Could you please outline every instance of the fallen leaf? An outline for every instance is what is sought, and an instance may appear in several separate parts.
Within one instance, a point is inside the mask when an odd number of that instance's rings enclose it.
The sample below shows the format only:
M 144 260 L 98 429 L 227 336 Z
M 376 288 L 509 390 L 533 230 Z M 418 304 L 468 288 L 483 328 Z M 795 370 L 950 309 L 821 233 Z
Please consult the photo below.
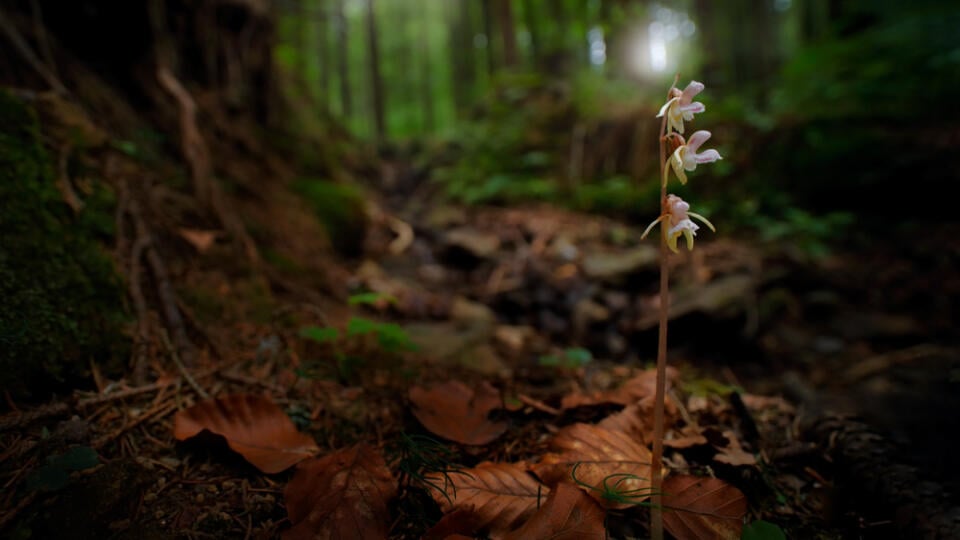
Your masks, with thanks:
M 528 474 L 525 464 L 483 462 L 476 467 L 446 474 L 432 473 L 425 476 L 428 483 L 436 488 L 428 490 L 445 514 L 457 510 L 471 510 L 477 518 L 477 529 L 486 529 L 492 537 L 499 537 L 518 526 L 535 511 L 551 491 Z
M 521 527 L 505 536 L 504 540 L 548 539 L 555 540 L 604 540 L 606 536 L 604 520 L 607 513 L 591 498 L 571 484 L 559 483 L 536 513 Z
M 278 473 L 319 452 L 319 447 L 310 436 L 299 432 L 284 411 L 266 397 L 251 395 L 233 395 L 201 402 L 176 414 L 174 421 L 174 437 L 178 440 L 186 440 L 205 430 L 225 438 L 230 448 L 243 456 L 246 460 L 265 473 Z
M 743 528 L 743 519 L 747 510 L 747 500 L 741 491 L 720 479 L 687 475 L 670 475 L 664 481 L 662 503 L 664 507 L 663 522 L 665 529 L 676 538 L 686 540 L 712 540 L 716 539 L 731 540 L 739 539 Z
M 216 231 L 208 231 L 184 228 L 179 228 L 178 230 L 179 234 L 199 252 L 202 253 L 206 252 L 214 243 L 219 233 Z
M 418 386 L 412 387 L 408 394 L 413 405 L 412 414 L 431 432 L 447 439 L 464 444 L 479 445 L 489 443 L 504 433 L 507 428 L 507 421 L 491 421 L 488 416 L 490 412 L 501 407 L 502 403 L 499 391 L 487 382 L 472 388 L 459 381 L 449 381 L 442 384 L 434 386 L 428 390 Z
M 455 510 L 442 516 L 440 520 L 427 531 L 423 536 L 421 540 L 447 540 L 461 536 L 465 533 L 472 533 L 481 528 L 481 521 L 473 506 L 468 507 Z
M 703 434 L 701 427 L 694 425 L 688 425 L 678 430 L 673 430 L 667 433 L 663 442 L 665 447 L 677 449 L 682 449 L 707 444 L 708 440 Z
M 549 485 L 565 482 L 575 482 L 607 508 L 623 508 L 631 506 L 649 497 L 651 453 L 644 445 L 625 433 L 587 424 L 577 423 L 562 429 L 551 439 L 550 447 L 557 452 L 545 455 L 532 469 L 541 480 Z
M 613 389 L 588 393 L 573 393 L 563 397 L 561 401 L 561 408 L 565 409 L 609 403 L 618 404 L 629 406 L 645 398 L 654 396 L 656 387 L 656 369 L 649 369 L 640 372 Z M 679 376 L 676 368 L 668 367 L 667 372 L 667 390 L 671 387 Z
M 288 516 L 293 527 L 283 533 L 283 540 L 311 540 L 327 538 L 385 539 L 389 532 L 390 517 L 387 504 L 396 494 L 397 484 L 380 453 L 368 444 L 359 445 L 301 463 L 284 491 Z
M 601 421 L 597 425 L 611 431 L 619 431 L 639 440 L 643 445 L 653 440 L 653 417 L 654 401 L 652 395 L 624 408 L 619 412 L 608 416 Z M 665 402 L 665 426 L 671 426 L 679 415 L 678 409 L 670 397 L 666 395 Z
M 713 459 L 718 462 L 728 464 L 734 466 L 754 466 L 757 464 L 756 457 L 751 453 L 744 450 L 741 445 L 736 435 L 731 431 L 722 431 L 723 437 L 727 440 L 727 444 L 723 446 L 713 445 L 718 452 Z

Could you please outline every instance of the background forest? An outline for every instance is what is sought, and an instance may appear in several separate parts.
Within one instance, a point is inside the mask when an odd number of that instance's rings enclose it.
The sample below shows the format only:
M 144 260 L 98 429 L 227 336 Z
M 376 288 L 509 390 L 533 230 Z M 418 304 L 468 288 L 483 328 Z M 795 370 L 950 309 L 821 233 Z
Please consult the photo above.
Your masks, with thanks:
M 960 147 L 960 4 L 930 0 L 76 0 L 1 0 L 0 19 L 0 534 L 13 538 L 314 538 L 349 530 L 364 538 L 645 538 L 651 533 L 654 448 L 664 444 L 664 527 L 673 538 L 960 538 L 959 407 L 960 231 L 947 189 L 960 179 L 954 160 Z M 668 256 L 641 232 L 662 210 L 658 111 L 670 86 L 702 81 L 705 109 L 686 128 L 712 132 L 708 145 L 724 156 L 668 186 L 718 226 L 715 233 L 701 226 L 695 249 Z M 670 321 L 665 436 L 653 427 L 659 316 Z M 659 277 L 668 269 L 669 303 L 659 295 Z

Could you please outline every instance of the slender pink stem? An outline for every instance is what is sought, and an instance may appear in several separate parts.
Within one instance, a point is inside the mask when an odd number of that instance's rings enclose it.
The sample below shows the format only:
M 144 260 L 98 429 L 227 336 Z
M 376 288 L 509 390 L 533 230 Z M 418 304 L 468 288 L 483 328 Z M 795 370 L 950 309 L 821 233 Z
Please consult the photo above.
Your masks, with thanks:
M 669 269 L 668 264 L 669 250 L 667 244 L 668 223 L 661 222 L 659 326 L 656 385 L 654 411 L 654 429 L 651 465 L 651 540 L 663 540 L 662 501 L 662 464 L 664 429 L 664 410 L 667 358 L 667 334 L 669 307 Z M 666 179 L 666 126 L 667 114 L 664 114 L 660 129 L 659 144 L 660 177 Z M 661 216 L 667 213 L 667 200 L 666 181 L 661 181 Z M 670 90 L 676 86 L 676 78 Z

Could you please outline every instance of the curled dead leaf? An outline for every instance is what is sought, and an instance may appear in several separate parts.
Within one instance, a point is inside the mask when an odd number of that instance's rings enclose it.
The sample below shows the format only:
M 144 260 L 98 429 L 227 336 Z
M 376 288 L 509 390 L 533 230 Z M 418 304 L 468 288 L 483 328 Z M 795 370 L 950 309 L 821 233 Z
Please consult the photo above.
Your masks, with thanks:
M 561 408 L 565 409 L 609 403 L 618 404 L 628 406 L 646 398 L 651 397 L 655 394 L 656 382 L 656 369 L 650 369 L 639 372 L 614 389 L 587 393 L 572 393 L 563 397 L 561 401 Z M 667 385 L 668 389 L 675 383 L 679 375 L 675 368 L 668 367 L 667 374 Z
M 524 464 L 482 462 L 477 467 L 447 474 L 431 473 L 426 476 L 427 484 L 434 487 L 428 490 L 445 514 L 459 509 L 472 512 L 477 529 L 486 529 L 492 538 L 497 538 L 524 522 L 539 506 L 551 491 L 528 474 Z
M 390 520 L 387 503 L 396 495 L 397 484 L 380 453 L 367 444 L 360 444 L 323 457 L 311 459 L 300 464 L 284 492 L 288 515 L 293 527 L 283 534 L 283 540 L 312 540 L 324 538 L 350 538 L 370 540 L 387 538 Z
M 551 539 L 551 540 L 603 540 L 607 537 L 604 521 L 606 513 L 596 502 L 576 487 L 567 483 L 559 483 L 537 512 L 518 529 L 506 535 L 503 540 Z
M 720 479 L 687 475 L 671 475 L 663 481 L 663 524 L 667 531 L 676 538 L 687 540 L 734 540 L 740 538 L 747 509 L 747 500 L 741 491 Z
M 644 445 L 625 433 L 587 424 L 578 423 L 567 427 L 556 434 L 550 442 L 550 447 L 557 452 L 545 455 L 540 462 L 531 467 L 534 472 L 545 484 L 552 485 L 561 482 L 575 482 L 607 508 L 626 508 L 649 498 L 651 486 L 650 481 L 651 452 Z
M 464 444 L 479 445 L 486 444 L 496 439 L 506 431 L 508 424 L 504 421 L 490 421 L 489 414 L 494 410 L 502 407 L 502 402 L 499 391 L 487 382 L 472 388 L 459 381 L 449 381 L 427 389 L 417 386 L 410 388 L 409 397 L 413 405 L 412 412 L 425 428 L 435 434 L 450 440 Z
M 219 232 L 184 228 L 178 228 L 179 234 L 199 252 L 202 253 L 206 252 L 215 242 Z
M 250 463 L 265 473 L 278 473 L 319 452 L 319 448 L 311 436 L 299 432 L 291 420 L 283 410 L 266 397 L 253 395 L 232 395 L 201 402 L 176 414 L 174 420 L 174 437 L 178 440 L 186 440 L 205 430 L 225 438 L 229 447 L 241 455 Z

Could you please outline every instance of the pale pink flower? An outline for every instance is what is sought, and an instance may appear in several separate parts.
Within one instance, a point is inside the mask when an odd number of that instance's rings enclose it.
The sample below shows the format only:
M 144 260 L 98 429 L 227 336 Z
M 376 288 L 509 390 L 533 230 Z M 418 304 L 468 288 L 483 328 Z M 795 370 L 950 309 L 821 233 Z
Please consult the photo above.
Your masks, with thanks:
M 714 162 L 722 158 L 717 150 L 711 149 L 698 153 L 699 147 L 712 136 L 709 131 L 701 130 L 692 134 L 689 141 L 683 143 L 675 150 L 670 159 L 670 164 L 682 184 L 687 184 L 687 177 L 685 171 L 694 171 L 698 164 Z M 666 182 L 666 174 L 663 181 Z
M 679 197 L 671 194 L 667 198 L 665 206 L 665 213 L 649 225 L 642 235 L 641 239 L 646 237 L 656 224 L 661 223 L 662 227 L 669 226 L 666 232 L 666 239 L 667 245 L 675 254 L 677 250 L 677 240 L 682 234 L 685 238 L 688 249 L 692 251 L 696 232 L 699 228 L 690 218 L 694 217 L 709 227 L 711 231 L 716 232 L 711 222 L 703 216 L 689 211 L 690 205 Z
M 657 117 L 663 117 L 665 113 L 667 117 L 668 130 L 673 129 L 682 135 L 684 132 L 684 121 L 693 121 L 695 113 L 701 113 L 705 111 L 705 105 L 700 102 L 693 102 L 692 99 L 704 89 L 704 85 L 697 81 L 691 81 L 682 92 L 675 88 L 671 89 L 671 96 L 673 96 L 660 110 Z

